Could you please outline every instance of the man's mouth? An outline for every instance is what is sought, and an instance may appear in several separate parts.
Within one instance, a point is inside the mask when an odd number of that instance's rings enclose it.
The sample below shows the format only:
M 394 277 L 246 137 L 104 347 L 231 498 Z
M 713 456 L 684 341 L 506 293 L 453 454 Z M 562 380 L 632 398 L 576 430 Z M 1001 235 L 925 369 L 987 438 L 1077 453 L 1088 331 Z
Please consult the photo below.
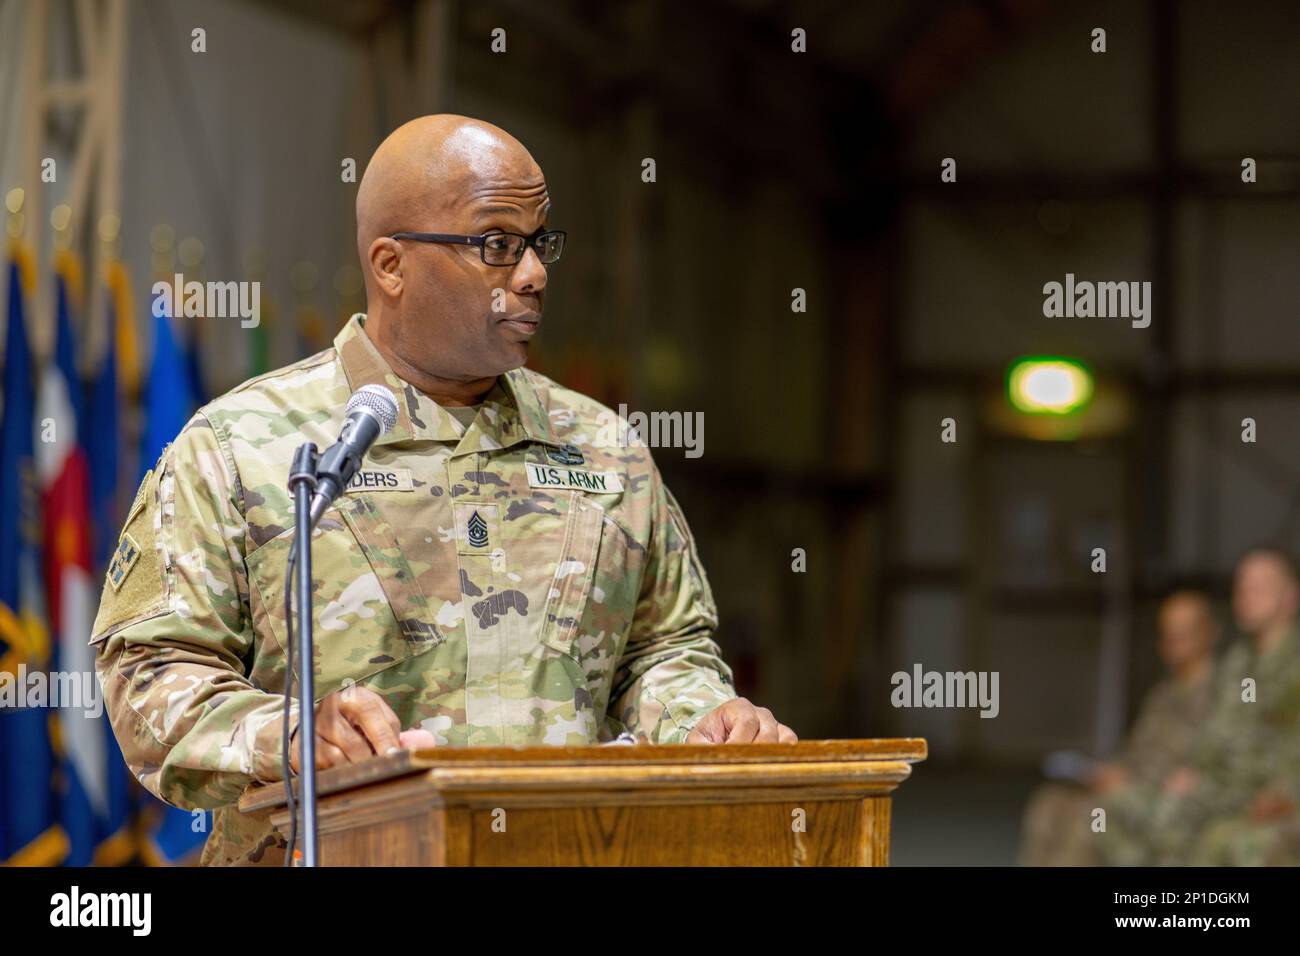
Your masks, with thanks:
M 540 314 L 533 312 L 527 312 L 519 315 L 503 319 L 501 323 L 522 335 L 530 337 L 537 332 L 540 324 Z

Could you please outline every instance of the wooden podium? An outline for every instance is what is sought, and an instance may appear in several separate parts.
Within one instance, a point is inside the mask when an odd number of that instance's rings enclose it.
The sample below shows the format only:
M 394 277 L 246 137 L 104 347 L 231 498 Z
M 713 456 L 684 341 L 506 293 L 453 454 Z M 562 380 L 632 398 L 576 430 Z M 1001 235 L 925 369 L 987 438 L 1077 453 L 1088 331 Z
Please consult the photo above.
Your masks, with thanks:
M 320 858 L 324 865 L 474 866 L 522 865 L 567 866 L 749 865 L 762 866 L 884 866 L 889 860 L 890 794 L 928 753 L 924 739 L 814 740 L 793 744 L 694 745 L 595 745 L 586 747 L 450 748 L 407 751 L 319 773 Z M 242 812 L 267 814 L 280 833 L 287 835 L 289 822 L 282 783 L 251 788 L 238 803 Z

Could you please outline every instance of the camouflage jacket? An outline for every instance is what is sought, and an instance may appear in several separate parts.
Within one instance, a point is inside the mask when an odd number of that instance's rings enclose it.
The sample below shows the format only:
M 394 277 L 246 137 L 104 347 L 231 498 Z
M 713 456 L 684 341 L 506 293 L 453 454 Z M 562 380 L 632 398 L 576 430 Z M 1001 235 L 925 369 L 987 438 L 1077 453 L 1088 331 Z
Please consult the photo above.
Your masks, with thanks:
M 352 681 L 382 695 L 406 728 L 423 727 L 446 745 L 586 744 L 608 740 L 625 731 L 651 743 L 682 742 L 698 718 L 735 695 L 730 671 L 715 645 L 716 607 L 686 522 L 643 444 L 601 440 L 613 412 L 524 368 L 501 376 L 468 427 L 393 373 L 365 334 L 363 314 L 346 324 L 330 350 L 250 381 L 201 408 L 142 481 L 112 562 L 92 637 L 107 707 L 124 755 L 142 785 L 173 806 L 220 809 L 203 862 L 255 862 L 274 841 L 267 820 L 244 817 L 231 805 L 252 782 L 281 779 L 281 716 L 285 675 L 284 569 L 295 532 L 287 478 L 293 451 L 307 439 L 323 450 L 336 439 L 349 394 L 366 383 L 386 384 L 398 399 L 399 421 L 371 450 L 360 473 L 313 532 L 316 700 Z
M 1128 771 L 1135 782 L 1141 784 L 1160 784 L 1171 771 L 1185 762 L 1212 703 L 1215 682 L 1211 673 L 1198 680 L 1189 682 L 1170 677 L 1154 685 L 1144 698 L 1138 715 L 1118 762 Z
M 1235 812 L 1264 787 L 1276 784 L 1296 793 L 1295 755 L 1300 734 L 1300 628 L 1293 628 L 1277 646 L 1261 654 L 1248 639 L 1240 641 L 1227 651 L 1217 669 L 1214 703 L 1192 749 L 1190 763 L 1202 777 L 1196 798 L 1216 812 Z M 1250 686 L 1253 699 L 1244 699 Z

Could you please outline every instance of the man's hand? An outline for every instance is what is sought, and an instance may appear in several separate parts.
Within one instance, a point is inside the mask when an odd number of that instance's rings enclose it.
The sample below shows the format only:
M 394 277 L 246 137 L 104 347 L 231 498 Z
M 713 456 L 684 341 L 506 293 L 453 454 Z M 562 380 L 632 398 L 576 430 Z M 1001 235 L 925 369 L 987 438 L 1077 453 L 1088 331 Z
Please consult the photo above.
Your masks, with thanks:
M 745 698 L 736 698 L 726 702 L 704 716 L 691 731 L 686 740 L 687 744 L 770 742 L 793 743 L 799 739 L 791 728 L 779 723 L 768 708 L 756 707 Z
M 432 733 L 420 728 L 412 728 L 401 732 L 399 736 L 399 746 L 404 749 L 429 749 L 437 746 L 437 739 Z
M 315 763 L 318 770 L 353 762 L 357 762 L 402 746 L 400 720 L 382 697 L 367 688 L 349 685 L 328 695 L 319 702 L 316 709 Z M 296 731 L 290 745 L 292 770 L 296 773 L 300 771 L 301 744 Z

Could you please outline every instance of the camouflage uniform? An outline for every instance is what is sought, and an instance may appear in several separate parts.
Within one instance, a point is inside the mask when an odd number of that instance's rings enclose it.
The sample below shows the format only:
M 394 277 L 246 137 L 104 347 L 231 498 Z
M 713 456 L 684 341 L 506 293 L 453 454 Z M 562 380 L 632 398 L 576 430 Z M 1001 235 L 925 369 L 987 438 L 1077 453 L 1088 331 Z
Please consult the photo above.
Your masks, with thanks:
M 1227 653 L 1218 668 L 1214 704 L 1186 763 L 1198 775 L 1195 790 L 1183 797 L 1166 794 L 1159 780 L 1109 811 L 1110 834 L 1104 845 L 1109 862 L 1124 865 L 1179 865 L 1210 862 L 1235 863 L 1264 862 L 1274 837 L 1273 832 L 1244 833 L 1242 818 L 1254 797 L 1271 785 L 1294 789 L 1294 762 L 1286 756 L 1295 752 L 1297 723 L 1300 719 L 1300 630 L 1293 628 L 1276 647 L 1261 655 L 1250 641 L 1240 641 Z M 1255 681 L 1255 701 L 1243 701 L 1243 679 Z
M 1114 761 L 1129 774 L 1125 790 L 1141 791 L 1186 760 L 1197 731 L 1209 708 L 1213 680 L 1208 677 L 1192 682 L 1168 678 L 1156 684 L 1145 697 L 1123 751 Z M 1036 789 L 1026 811 L 1020 863 L 1029 866 L 1086 866 L 1099 864 L 1098 835 L 1092 831 L 1092 809 L 1114 799 L 1123 799 L 1119 791 L 1102 797 L 1081 786 L 1050 782 Z
M 1265 822 L 1253 819 L 1248 808 L 1258 794 L 1266 790 L 1288 798 L 1293 808 L 1300 807 L 1300 629 L 1295 629 L 1266 661 L 1280 669 L 1272 692 L 1266 730 L 1271 745 L 1257 754 L 1249 770 L 1256 787 L 1254 792 L 1242 795 L 1247 808 L 1212 821 L 1191 842 L 1187 860 L 1190 865 L 1221 866 L 1300 865 L 1300 817 L 1295 810 Z M 1259 702 L 1263 702 L 1263 681 L 1260 681 Z
M 353 681 L 382 695 L 406 728 L 423 727 L 446 745 L 586 744 L 610 740 L 625 730 L 650 743 L 681 742 L 701 716 L 736 695 L 715 641 L 716 607 L 685 521 L 643 443 L 595 445 L 613 414 L 592 400 L 523 368 L 500 376 L 469 428 L 392 372 L 364 332 L 365 316 L 357 315 L 342 329 L 330 350 L 242 385 L 199 410 L 144 479 L 112 563 L 92 637 L 108 709 L 126 760 L 145 787 L 176 807 L 218 808 L 204 863 L 257 862 L 275 842 L 266 819 L 246 817 L 230 806 L 252 782 L 281 779 L 281 713 L 285 683 L 284 567 L 294 535 L 287 475 L 294 449 L 308 439 L 324 450 L 337 436 L 347 398 L 364 383 L 385 384 L 398 397 L 399 421 L 372 449 L 357 480 L 323 517 L 313 535 L 316 699 Z

